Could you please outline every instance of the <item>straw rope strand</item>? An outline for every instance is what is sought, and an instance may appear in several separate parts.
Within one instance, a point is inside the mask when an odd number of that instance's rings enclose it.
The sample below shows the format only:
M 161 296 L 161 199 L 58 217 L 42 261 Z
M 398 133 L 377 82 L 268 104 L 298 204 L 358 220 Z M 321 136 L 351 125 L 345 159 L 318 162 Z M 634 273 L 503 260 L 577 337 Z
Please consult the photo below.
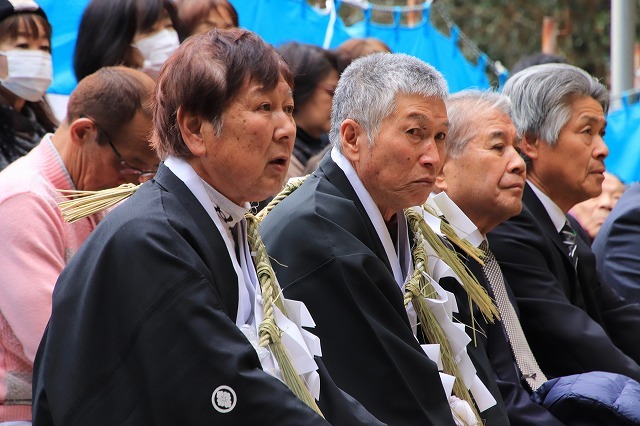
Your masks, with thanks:
M 262 294 L 263 312 L 264 318 L 258 328 L 259 342 L 260 346 L 268 346 L 278 362 L 284 382 L 298 398 L 319 414 L 323 415 L 304 382 L 294 369 L 286 349 L 281 340 L 282 332 L 275 321 L 274 310 L 274 305 L 278 307 L 286 317 L 286 313 L 281 290 L 277 282 L 265 248 L 258 231 L 260 221 L 257 217 L 251 214 L 246 215 L 248 234 L 248 239 L 251 250 L 255 253 L 254 262 Z
M 439 343 L 444 372 L 455 377 L 453 391 L 456 396 L 469 404 L 479 424 L 482 424 L 480 415 L 469 391 L 462 380 L 460 371 L 458 367 L 448 339 L 444 331 L 427 304 L 425 298 L 435 298 L 436 292 L 428 279 L 427 254 L 422 244 L 414 244 L 412 251 L 414 266 L 414 272 L 405 287 L 404 303 L 406 307 L 411 302 L 416 313 L 422 331 L 427 341 L 433 343 Z
M 493 301 L 486 291 L 479 283 L 476 277 L 470 272 L 465 264 L 461 261 L 456 252 L 447 247 L 442 240 L 428 225 L 420 214 L 411 209 L 406 209 L 405 214 L 412 233 L 422 236 L 435 251 L 438 257 L 442 259 L 452 270 L 460 280 L 463 288 L 488 321 L 492 323 L 499 318 L 499 313 Z

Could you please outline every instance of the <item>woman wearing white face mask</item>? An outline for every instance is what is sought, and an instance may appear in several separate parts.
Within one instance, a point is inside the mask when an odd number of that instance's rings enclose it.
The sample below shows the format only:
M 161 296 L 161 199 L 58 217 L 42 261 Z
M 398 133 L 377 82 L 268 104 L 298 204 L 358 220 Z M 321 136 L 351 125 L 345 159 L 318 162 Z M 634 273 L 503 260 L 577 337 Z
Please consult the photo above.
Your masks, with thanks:
M 50 49 L 51 27 L 44 12 L 36 3 L 30 0 L 0 0 L 0 171 L 10 163 L 29 152 L 41 139 L 46 133 L 54 131 L 58 123 L 43 97 L 52 80 L 52 67 Z
M 170 0 L 91 0 L 84 11 L 79 27 L 74 56 L 74 71 L 78 80 L 106 66 L 121 65 L 140 69 L 155 78 L 165 60 L 179 45 L 181 38 L 181 29 L 174 3 Z

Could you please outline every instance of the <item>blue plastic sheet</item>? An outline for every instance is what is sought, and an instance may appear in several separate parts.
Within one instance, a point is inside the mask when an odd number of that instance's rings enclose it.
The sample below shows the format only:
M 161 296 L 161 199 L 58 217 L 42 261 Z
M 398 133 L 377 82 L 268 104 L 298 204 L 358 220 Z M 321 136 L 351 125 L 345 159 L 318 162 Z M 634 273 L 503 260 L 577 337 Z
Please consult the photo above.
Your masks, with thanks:
M 276 46 L 288 41 L 295 41 L 323 46 L 327 30 L 331 33 L 332 37 L 328 47 L 333 48 L 349 38 L 364 37 L 374 37 L 383 41 L 395 52 L 405 53 L 418 57 L 431 64 L 442 72 L 448 83 L 451 93 L 470 87 L 488 88 L 490 83 L 485 72 L 486 58 L 480 59 L 476 65 L 470 63 L 463 55 L 457 45 L 458 30 L 454 27 L 451 38 L 442 34 L 429 23 L 429 11 L 425 10 L 422 22 L 410 28 L 399 25 L 399 13 L 396 13 L 396 25 L 384 25 L 373 22 L 369 19 L 370 10 L 364 10 L 365 20 L 348 28 L 339 17 L 332 22 L 330 15 L 308 5 L 305 0 L 231 0 L 240 17 L 240 25 L 259 34 L 268 42 Z
M 475 66 L 466 60 L 457 46 L 457 28 L 453 29 L 451 38 L 440 33 L 430 24 L 427 9 L 423 15 L 423 21 L 416 26 L 410 28 L 399 25 L 400 16 L 399 9 L 396 15 L 396 25 L 383 25 L 371 22 L 369 18 L 370 10 L 365 11 L 365 20 L 347 28 L 340 18 L 332 19 L 330 14 L 309 6 L 305 0 L 231 0 L 240 17 L 240 25 L 259 34 L 268 42 L 277 46 L 290 40 L 323 46 L 327 37 L 329 42 L 328 47 L 333 48 L 349 38 L 360 37 L 376 37 L 388 44 L 394 52 L 402 52 L 416 56 L 430 63 L 442 72 L 449 84 L 450 91 L 454 92 L 470 87 L 485 88 L 490 85 L 485 72 L 485 61 L 481 58 Z M 79 21 L 88 0 L 63 1 L 59 0 L 39 0 L 39 4 L 46 12 L 53 27 L 53 42 L 54 80 L 49 93 L 69 94 L 77 83 L 73 71 L 72 60 Z M 326 36 L 328 29 L 330 37 Z
M 295 41 L 323 46 L 328 40 L 328 47 L 333 48 L 349 38 L 364 37 L 375 37 L 383 41 L 395 52 L 402 52 L 421 58 L 441 71 L 447 80 L 451 92 L 473 87 L 482 89 L 490 86 L 485 70 L 487 58 L 481 56 L 474 65 L 464 57 L 457 45 L 459 31 L 456 27 L 452 28 L 450 36 L 443 35 L 429 23 L 429 9 L 423 12 L 423 21 L 416 26 L 410 28 L 399 25 L 400 9 L 395 13 L 396 24 L 392 25 L 382 25 L 370 21 L 370 10 L 364 10 L 365 20 L 348 27 L 338 17 L 333 20 L 330 14 L 309 6 L 305 0 L 230 0 L 239 13 L 241 26 L 259 34 L 268 42 L 277 46 L 288 41 Z M 88 0 L 38 0 L 53 26 L 52 46 L 53 50 L 54 80 L 49 93 L 69 94 L 77 84 L 73 71 L 72 60 L 79 21 Z M 640 181 L 640 104 L 630 105 L 625 101 L 622 109 L 610 113 L 608 117 L 607 133 L 605 138 L 611 153 L 606 161 L 608 169 L 626 182 Z
M 72 59 L 77 35 L 77 31 L 82 13 L 89 0 L 75 0 L 71 1 L 59 0 L 37 0 L 38 3 L 46 13 L 53 27 L 52 42 L 52 48 L 54 79 L 48 91 L 57 94 L 69 94 L 73 89 L 77 83 L 73 69 Z
M 640 103 L 629 104 L 627 97 L 623 97 L 623 108 L 608 113 L 605 140 L 610 152 L 608 157 L 605 161 L 606 166 L 609 171 L 619 177 L 623 182 L 628 183 L 635 182 L 640 180 Z

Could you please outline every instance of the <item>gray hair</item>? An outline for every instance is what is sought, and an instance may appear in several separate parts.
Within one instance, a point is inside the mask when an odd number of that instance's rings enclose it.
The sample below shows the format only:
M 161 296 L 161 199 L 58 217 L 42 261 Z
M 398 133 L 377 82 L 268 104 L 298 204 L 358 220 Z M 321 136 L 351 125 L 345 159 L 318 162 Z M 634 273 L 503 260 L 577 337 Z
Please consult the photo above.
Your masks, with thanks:
M 467 145 L 472 139 L 476 137 L 481 129 L 476 124 L 472 119 L 483 114 L 487 111 L 497 111 L 505 114 L 511 117 L 511 101 L 506 95 L 498 93 L 492 90 L 483 91 L 475 89 L 469 89 L 451 95 L 446 101 L 447 114 L 450 125 L 445 144 L 446 155 L 453 158 L 458 158 L 464 151 Z
M 335 92 L 332 106 L 330 140 L 336 149 L 341 150 L 341 140 L 340 129 L 344 119 L 352 119 L 362 126 L 366 133 L 370 144 L 372 144 L 379 131 L 382 120 L 394 112 L 396 105 L 396 96 L 400 94 L 411 95 L 416 94 L 428 97 L 446 99 L 448 92 L 446 81 L 436 69 L 417 58 L 405 54 L 377 53 L 354 60 L 342 74 Z
M 600 103 L 606 115 L 609 104 L 609 95 L 607 89 L 598 80 L 582 69 L 566 64 L 553 63 L 534 66 L 520 71 L 508 80 L 503 89 L 503 93 L 511 98 L 512 104 L 512 117 L 517 130 L 521 137 L 542 140 L 552 147 L 557 143 L 559 133 L 569 120 L 572 113 L 572 103 L 576 98 L 585 97 L 590 97 Z

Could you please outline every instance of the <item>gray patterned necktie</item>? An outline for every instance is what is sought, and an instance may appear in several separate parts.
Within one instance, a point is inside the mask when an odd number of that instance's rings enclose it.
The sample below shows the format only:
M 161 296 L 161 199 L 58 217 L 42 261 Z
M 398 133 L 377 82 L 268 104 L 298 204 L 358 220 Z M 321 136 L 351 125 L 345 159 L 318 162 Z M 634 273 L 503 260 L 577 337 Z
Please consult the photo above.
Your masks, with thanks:
M 548 380 L 541 370 L 533 354 L 522 329 L 521 325 L 513 306 L 508 297 L 501 269 L 493 254 L 488 248 L 486 240 L 481 243 L 480 247 L 486 254 L 484 261 L 483 271 L 488 282 L 494 294 L 496 304 L 501 317 L 504 328 L 518 367 L 524 379 L 530 387 L 534 391 Z
M 567 219 L 564 225 L 560 232 L 560 235 L 564 245 L 565 245 L 565 250 L 569 257 L 575 269 L 577 266 L 577 257 L 576 253 L 577 243 L 577 237 L 576 233 L 570 225 Z

